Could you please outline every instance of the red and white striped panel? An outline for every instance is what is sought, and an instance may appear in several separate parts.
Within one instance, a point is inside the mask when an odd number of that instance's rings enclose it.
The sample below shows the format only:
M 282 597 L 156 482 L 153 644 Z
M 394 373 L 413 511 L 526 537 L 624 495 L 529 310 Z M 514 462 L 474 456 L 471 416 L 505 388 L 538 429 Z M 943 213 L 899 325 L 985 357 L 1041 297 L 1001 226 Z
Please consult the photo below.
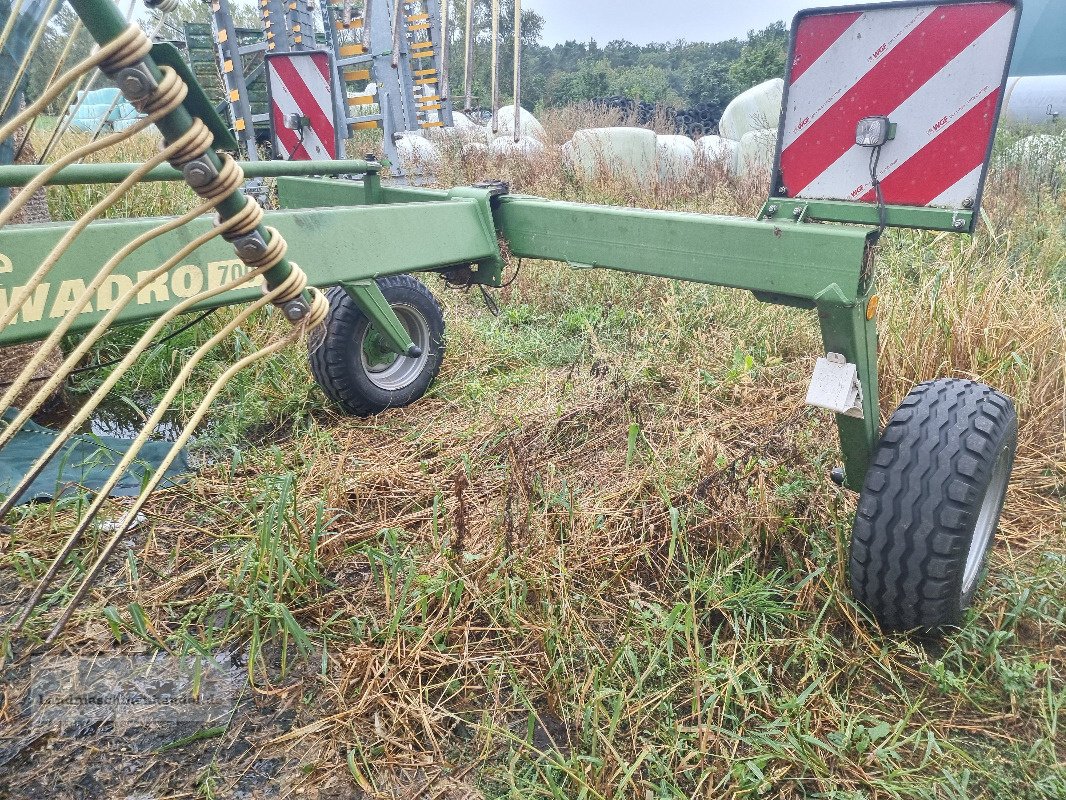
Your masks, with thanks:
M 865 117 L 886 116 L 897 125 L 896 137 L 883 146 L 877 172 L 887 204 L 957 208 L 975 203 L 984 174 L 1019 11 L 1013 0 L 983 0 L 979 2 L 913 4 L 800 15 L 794 30 L 793 55 L 781 132 L 779 182 L 791 197 L 876 202 L 870 174 L 870 149 L 855 145 L 856 125 Z
M 287 160 L 329 160 L 337 157 L 337 136 L 334 120 L 330 56 L 326 51 L 267 54 L 266 63 L 276 153 Z M 307 118 L 311 121 L 302 131 L 286 128 L 286 121 L 294 114 Z

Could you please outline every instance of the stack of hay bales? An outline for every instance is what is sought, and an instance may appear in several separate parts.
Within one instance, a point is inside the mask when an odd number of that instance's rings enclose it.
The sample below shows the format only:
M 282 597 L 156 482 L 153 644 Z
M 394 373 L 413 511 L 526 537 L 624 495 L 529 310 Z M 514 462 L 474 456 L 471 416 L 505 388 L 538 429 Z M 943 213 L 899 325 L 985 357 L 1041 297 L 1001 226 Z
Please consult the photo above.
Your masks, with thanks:
M 656 136 L 654 132 L 643 128 L 622 127 L 579 130 L 563 148 L 564 157 L 579 174 L 585 177 L 607 174 L 641 183 L 656 175 L 661 180 L 682 180 L 695 168 L 713 163 L 720 164 L 728 174 L 743 177 L 769 171 L 773 166 L 784 85 L 782 79 L 774 79 L 747 90 L 729 104 L 719 125 L 720 135 L 703 136 L 696 141 L 687 136 L 675 135 Z
M 527 156 L 543 152 L 545 135 L 543 126 L 532 113 L 524 109 L 519 116 L 519 141 L 514 140 L 515 122 L 515 106 L 502 106 L 497 115 L 497 131 L 493 131 L 491 125 L 479 125 L 461 112 L 453 112 L 453 123 L 451 127 L 432 129 L 424 136 L 418 133 L 405 133 L 396 141 L 401 163 L 408 170 L 437 167 L 441 162 L 443 152 L 450 146 L 457 143 L 464 154 L 489 154 L 499 157 L 518 155 Z

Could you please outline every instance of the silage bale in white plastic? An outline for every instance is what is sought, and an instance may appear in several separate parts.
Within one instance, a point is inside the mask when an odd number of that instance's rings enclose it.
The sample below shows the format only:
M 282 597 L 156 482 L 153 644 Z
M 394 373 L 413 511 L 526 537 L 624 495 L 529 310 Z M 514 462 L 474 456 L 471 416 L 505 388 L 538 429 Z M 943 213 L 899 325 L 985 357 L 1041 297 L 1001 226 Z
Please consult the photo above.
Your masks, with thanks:
M 673 135 L 657 135 L 658 169 L 660 179 L 664 180 L 679 179 L 683 178 L 689 174 L 695 165 L 697 156 L 697 148 L 695 142 L 687 136 Z
M 494 156 L 502 156 L 513 155 L 528 156 L 542 153 L 545 149 L 543 144 L 538 140 L 531 137 L 521 137 L 517 143 L 512 135 L 498 137 L 494 140 L 489 149 Z
M 729 104 L 725 110 L 719 125 L 720 134 L 724 137 L 740 142 L 747 133 L 759 130 L 778 129 L 784 89 L 784 80 L 777 78 L 760 84 L 742 93 Z
M 478 141 L 472 141 L 463 145 L 462 150 L 463 155 L 466 157 L 481 155 L 487 155 L 489 150 L 489 146 L 480 140 Z
M 452 115 L 453 119 L 453 127 L 457 129 L 477 129 L 481 127 L 470 119 L 467 115 L 461 112 L 454 111 Z
M 776 130 L 759 130 L 746 133 L 742 138 L 738 149 L 737 176 L 746 177 L 763 172 L 768 172 L 772 169 L 776 150 L 777 134 Z
M 722 164 L 730 175 L 736 174 L 740 147 L 738 142 L 715 135 L 700 137 L 696 144 L 699 155 L 705 162 L 713 162 Z
M 523 109 L 520 116 L 520 136 L 533 138 L 543 141 L 545 137 L 545 131 L 541 123 L 528 111 Z M 498 128 L 494 136 L 513 136 L 515 128 L 515 106 L 509 105 L 500 108 L 497 117 Z M 486 127 L 491 131 L 492 125 L 490 121 Z
M 405 169 L 416 168 L 422 166 L 434 166 L 440 163 L 441 157 L 441 151 L 437 144 L 419 135 L 413 134 L 407 134 L 399 138 L 396 143 L 397 151 L 401 164 Z
M 613 176 L 637 182 L 644 182 L 658 176 L 657 137 L 653 131 L 641 128 L 611 127 L 580 130 L 575 133 L 572 139 L 563 149 L 564 156 L 579 175 L 586 178 L 595 177 L 605 170 Z

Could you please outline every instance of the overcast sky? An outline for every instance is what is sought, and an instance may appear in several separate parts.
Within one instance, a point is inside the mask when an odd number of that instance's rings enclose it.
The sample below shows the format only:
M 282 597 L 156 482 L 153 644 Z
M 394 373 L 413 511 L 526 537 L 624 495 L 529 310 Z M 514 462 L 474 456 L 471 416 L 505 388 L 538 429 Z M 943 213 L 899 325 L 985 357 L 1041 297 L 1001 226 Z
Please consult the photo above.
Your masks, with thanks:
M 745 35 L 749 30 L 763 28 L 780 19 L 789 24 L 795 13 L 803 8 L 848 5 L 855 5 L 860 0 L 670 0 L 523 0 L 523 7 L 537 11 L 545 20 L 543 43 L 549 45 L 573 39 L 586 41 L 593 37 L 601 46 L 614 39 L 626 39 L 637 44 L 678 40 L 714 42 Z

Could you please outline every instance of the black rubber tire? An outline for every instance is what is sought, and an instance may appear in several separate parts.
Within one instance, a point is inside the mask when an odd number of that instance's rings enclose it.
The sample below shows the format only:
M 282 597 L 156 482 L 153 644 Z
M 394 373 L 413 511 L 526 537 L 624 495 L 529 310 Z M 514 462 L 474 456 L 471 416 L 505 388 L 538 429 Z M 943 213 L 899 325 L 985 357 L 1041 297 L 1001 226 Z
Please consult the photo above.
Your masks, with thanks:
M 364 339 L 370 328 L 369 320 L 342 287 L 332 287 L 325 293 L 331 307 L 325 323 L 324 339 L 317 348 L 312 348 L 309 358 L 313 376 L 328 398 L 347 414 L 364 417 L 380 413 L 391 408 L 406 407 L 424 396 L 439 373 L 445 354 L 445 325 L 441 307 L 429 289 L 420 281 L 407 275 L 378 278 L 377 282 L 386 299 L 394 309 L 404 308 L 408 314 L 417 313 L 426 324 L 426 342 L 422 342 L 424 355 L 409 383 L 395 389 L 382 388 L 370 378 L 362 357 Z
M 853 529 L 850 556 L 850 579 L 853 593 L 886 630 L 937 630 L 959 625 L 983 579 L 984 565 L 998 522 L 1017 445 L 1017 416 L 1011 399 L 983 384 L 962 380 L 937 380 L 916 386 L 893 415 L 882 436 L 864 484 Z

